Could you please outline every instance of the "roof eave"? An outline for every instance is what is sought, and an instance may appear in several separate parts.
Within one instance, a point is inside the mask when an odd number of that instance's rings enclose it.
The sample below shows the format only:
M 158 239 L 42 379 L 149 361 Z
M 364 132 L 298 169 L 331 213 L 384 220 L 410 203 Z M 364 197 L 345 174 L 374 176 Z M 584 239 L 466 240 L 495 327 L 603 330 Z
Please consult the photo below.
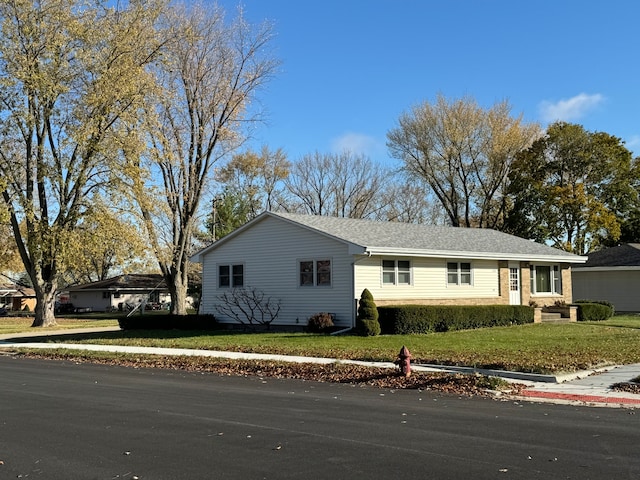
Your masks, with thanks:
M 640 271 L 640 266 L 628 265 L 630 266 L 592 266 L 594 267 L 586 266 L 582 266 L 574 268 L 575 271 L 590 272 L 618 271 Z
M 575 263 L 586 263 L 587 257 L 572 255 L 555 255 L 488 252 L 461 251 L 423 250 L 396 248 L 372 247 L 366 247 L 361 253 L 371 255 L 400 255 L 416 257 L 449 258 L 463 258 L 476 259 L 499 260 L 508 260 L 534 262 L 552 262 Z

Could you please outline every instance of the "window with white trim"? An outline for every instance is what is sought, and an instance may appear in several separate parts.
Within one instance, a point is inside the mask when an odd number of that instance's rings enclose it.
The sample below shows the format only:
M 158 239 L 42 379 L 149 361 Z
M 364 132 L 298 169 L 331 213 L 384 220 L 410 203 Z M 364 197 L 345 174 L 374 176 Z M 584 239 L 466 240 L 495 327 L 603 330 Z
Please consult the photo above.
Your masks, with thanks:
M 299 261 L 299 286 L 331 286 L 331 259 L 324 259 L 322 260 L 307 260 Z
M 562 288 L 561 269 L 559 265 L 530 265 L 531 294 L 562 294 Z
M 465 285 L 469 286 L 472 285 L 472 270 L 470 262 L 447 262 L 447 285 Z
M 237 264 L 233 265 L 218 265 L 218 288 L 241 287 L 244 285 L 244 268 L 243 264 Z
M 382 260 L 382 279 L 383 285 L 411 285 L 411 265 L 409 260 Z

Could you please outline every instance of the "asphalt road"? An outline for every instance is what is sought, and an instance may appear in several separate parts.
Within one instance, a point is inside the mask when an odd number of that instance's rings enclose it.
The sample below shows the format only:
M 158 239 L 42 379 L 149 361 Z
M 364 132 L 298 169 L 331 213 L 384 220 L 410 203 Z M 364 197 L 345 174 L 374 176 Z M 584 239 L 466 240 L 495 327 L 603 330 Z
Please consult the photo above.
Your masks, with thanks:
M 231 377 L 163 370 L 125 368 L 0 356 L 0 479 L 201 479 L 636 479 L 640 478 L 640 413 L 627 409 L 607 409 L 448 396 L 424 391 L 398 391 L 290 380 Z

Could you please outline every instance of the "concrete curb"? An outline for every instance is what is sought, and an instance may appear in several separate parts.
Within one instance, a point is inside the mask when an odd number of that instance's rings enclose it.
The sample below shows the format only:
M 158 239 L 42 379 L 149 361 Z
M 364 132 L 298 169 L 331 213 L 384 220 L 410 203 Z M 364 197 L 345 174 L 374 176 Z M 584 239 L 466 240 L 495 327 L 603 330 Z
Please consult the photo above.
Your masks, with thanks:
M 592 370 L 559 375 L 544 375 L 498 370 L 428 364 L 412 364 L 413 371 L 454 373 L 463 374 L 477 374 L 502 378 L 515 383 L 523 383 L 528 386 L 522 391 L 514 395 L 502 393 L 498 396 L 515 400 L 559 403 L 588 406 L 640 408 L 640 394 L 611 391 L 609 387 L 615 383 L 633 378 L 640 372 L 640 364 L 624 366 L 613 366 Z M 104 328 L 54 331 L 23 334 L 0 334 L 0 353 L 7 348 L 60 349 L 97 351 L 121 353 L 175 356 L 196 356 L 248 360 L 266 360 L 297 363 L 331 364 L 335 363 L 359 365 L 387 369 L 396 369 L 394 362 L 374 362 L 325 358 L 207 350 L 84 344 L 37 342 L 37 337 L 56 336 L 77 333 L 88 333 L 119 330 L 119 326 Z M 31 342 L 19 341 L 29 338 L 36 340 Z

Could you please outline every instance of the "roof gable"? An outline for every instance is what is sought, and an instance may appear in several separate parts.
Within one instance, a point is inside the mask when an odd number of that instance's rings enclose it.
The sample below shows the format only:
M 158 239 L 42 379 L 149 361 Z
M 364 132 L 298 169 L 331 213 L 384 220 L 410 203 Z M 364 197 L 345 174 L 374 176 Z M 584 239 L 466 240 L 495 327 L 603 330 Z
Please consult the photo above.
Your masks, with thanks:
M 581 267 L 613 267 L 636 266 L 640 266 L 640 243 L 628 243 L 594 252 L 588 255 L 588 261 Z
M 265 212 L 217 242 L 204 249 L 195 256 L 198 259 L 221 244 L 232 239 L 256 223 L 267 218 L 278 219 L 335 239 L 348 245 L 351 254 L 368 254 L 447 257 L 454 258 L 475 258 L 508 259 L 528 261 L 550 261 L 574 263 L 584 263 L 586 258 L 508 234 L 488 229 L 449 227 L 333 217 L 269 212 Z

